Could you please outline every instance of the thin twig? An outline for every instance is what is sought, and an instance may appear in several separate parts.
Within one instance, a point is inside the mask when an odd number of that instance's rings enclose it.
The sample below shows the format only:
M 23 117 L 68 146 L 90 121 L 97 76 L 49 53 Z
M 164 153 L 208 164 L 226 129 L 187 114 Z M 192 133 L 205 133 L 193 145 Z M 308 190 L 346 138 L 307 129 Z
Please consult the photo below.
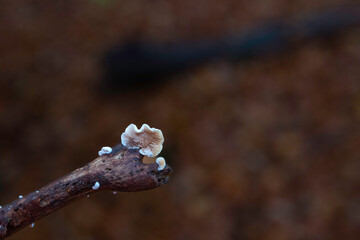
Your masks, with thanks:
M 148 164 L 141 163 L 143 156 L 136 150 L 128 149 L 120 144 L 114 147 L 111 154 L 102 156 L 82 167 L 34 192 L 31 193 L 4 206 L 0 210 L 0 240 L 5 238 L 45 216 L 71 203 L 92 193 L 103 190 L 130 192 L 147 190 L 155 188 L 166 184 L 172 171 L 170 167 L 166 166 L 164 170 L 158 171 L 156 163 Z M 97 181 L 101 186 L 94 190 L 92 187 Z

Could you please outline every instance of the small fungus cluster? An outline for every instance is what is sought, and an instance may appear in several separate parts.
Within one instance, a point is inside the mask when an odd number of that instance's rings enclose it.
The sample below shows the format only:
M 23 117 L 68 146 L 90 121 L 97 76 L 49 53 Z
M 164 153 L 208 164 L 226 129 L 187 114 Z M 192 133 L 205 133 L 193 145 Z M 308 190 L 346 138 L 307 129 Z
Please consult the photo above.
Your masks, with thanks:
M 121 143 L 125 146 L 130 149 L 139 149 L 140 154 L 150 157 L 154 157 L 158 155 L 162 151 L 164 140 L 164 138 L 161 130 L 154 128 L 149 127 L 149 125 L 143 124 L 139 130 L 135 124 L 130 124 L 125 130 L 125 131 L 121 136 Z M 159 157 L 155 160 L 158 166 L 158 172 L 164 169 L 166 165 L 165 159 L 163 157 Z M 98 153 L 99 157 L 105 154 L 109 154 L 113 151 L 111 147 L 106 146 L 101 148 L 101 149 Z M 93 191 L 99 189 L 101 183 L 97 182 L 92 186 Z M 113 193 L 116 194 L 116 192 Z
M 164 140 L 164 138 L 161 130 L 154 128 L 149 127 L 149 125 L 143 124 L 139 130 L 135 124 L 130 124 L 125 130 L 125 131 L 121 136 L 121 143 L 125 146 L 131 149 L 139 149 L 140 154 L 150 157 L 154 157 L 158 155 L 162 151 Z M 156 162 L 158 165 L 158 169 L 159 171 L 164 169 L 166 165 L 165 159 L 162 157 L 156 158 Z

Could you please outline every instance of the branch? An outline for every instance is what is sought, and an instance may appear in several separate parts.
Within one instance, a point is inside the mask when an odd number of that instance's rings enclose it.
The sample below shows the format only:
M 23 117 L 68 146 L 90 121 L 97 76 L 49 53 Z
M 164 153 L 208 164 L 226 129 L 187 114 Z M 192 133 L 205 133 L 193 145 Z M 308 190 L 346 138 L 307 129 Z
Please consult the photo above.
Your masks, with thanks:
M 8 237 L 14 233 L 47 215 L 75 201 L 95 192 L 103 190 L 130 192 L 148 190 L 161 186 L 167 183 L 172 170 L 168 165 L 162 170 L 158 172 L 156 163 L 150 164 L 146 164 L 142 163 L 143 156 L 136 150 L 127 148 L 119 144 L 113 148 L 112 153 L 97 158 L 93 161 L 82 167 L 36 191 L 31 193 L 4 206 L 0 210 L 0 240 Z M 99 189 L 92 188 L 96 182 L 100 183 Z
M 153 86 L 155 82 L 159 82 L 168 79 L 177 74 L 190 69 L 217 59 L 236 60 L 240 61 L 279 53 L 297 46 L 300 44 L 316 38 L 324 38 L 330 36 L 342 36 L 341 32 L 350 28 L 360 26 L 360 4 L 352 4 L 348 6 L 337 7 L 319 12 L 311 15 L 278 21 L 266 22 L 264 25 L 255 27 L 245 31 L 218 39 L 207 39 L 199 41 L 181 41 L 171 44 L 159 44 L 155 43 L 138 41 L 130 42 L 124 45 L 118 45 L 110 48 L 103 58 L 104 78 L 103 83 L 104 90 L 115 92 L 131 90 Z

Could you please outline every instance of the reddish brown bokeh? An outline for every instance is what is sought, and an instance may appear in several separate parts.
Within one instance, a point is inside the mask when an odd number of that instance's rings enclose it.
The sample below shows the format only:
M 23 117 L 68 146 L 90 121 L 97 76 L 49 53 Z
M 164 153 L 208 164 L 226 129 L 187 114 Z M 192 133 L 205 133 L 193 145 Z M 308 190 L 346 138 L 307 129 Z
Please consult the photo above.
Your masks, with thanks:
M 124 0 L 36 1 L 13 0 L 0 3 L 0 206 L 49 182 L 94 159 L 102 146 L 117 144 L 124 129 L 129 123 L 141 124 L 146 123 L 163 131 L 165 138 L 163 154 L 175 171 L 168 185 L 155 190 L 138 193 L 102 193 L 79 201 L 37 222 L 34 228 L 24 229 L 10 239 L 192 239 L 355 239 L 360 236 L 360 43 L 360 35 L 358 29 L 327 40 L 316 40 L 283 54 L 240 63 L 216 62 L 192 70 L 155 87 L 127 94 L 104 94 L 97 89 L 100 79 L 99 59 L 106 49 L 131 37 L 163 43 L 175 42 L 180 39 L 206 39 L 236 32 L 275 19 L 287 19 L 335 6 L 340 1 L 262 1 L 216 0 L 206 1 Z

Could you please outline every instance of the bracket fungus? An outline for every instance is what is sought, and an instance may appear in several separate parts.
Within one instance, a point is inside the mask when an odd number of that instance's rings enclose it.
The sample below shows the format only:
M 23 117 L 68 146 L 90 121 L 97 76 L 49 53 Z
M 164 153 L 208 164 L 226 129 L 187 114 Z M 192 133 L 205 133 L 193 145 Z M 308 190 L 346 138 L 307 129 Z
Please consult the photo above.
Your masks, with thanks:
M 140 154 L 150 157 L 154 157 L 158 155 L 161 151 L 163 147 L 164 138 L 161 130 L 154 128 L 150 128 L 148 124 L 143 124 L 139 130 L 135 124 L 130 124 L 125 130 L 125 131 L 121 136 L 121 143 L 126 147 L 132 149 L 139 149 Z
M 92 187 L 93 190 L 98 190 L 100 186 L 100 183 L 99 182 L 95 182 L 95 183 Z
M 105 154 L 110 154 L 112 152 L 112 148 L 110 147 L 104 146 L 106 147 L 102 147 L 102 148 L 98 153 L 99 156 L 101 156 Z
M 166 165 L 165 159 L 162 157 L 158 157 L 156 160 L 156 162 L 158 166 L 158 171 L 160 171 L 164 169 Z

